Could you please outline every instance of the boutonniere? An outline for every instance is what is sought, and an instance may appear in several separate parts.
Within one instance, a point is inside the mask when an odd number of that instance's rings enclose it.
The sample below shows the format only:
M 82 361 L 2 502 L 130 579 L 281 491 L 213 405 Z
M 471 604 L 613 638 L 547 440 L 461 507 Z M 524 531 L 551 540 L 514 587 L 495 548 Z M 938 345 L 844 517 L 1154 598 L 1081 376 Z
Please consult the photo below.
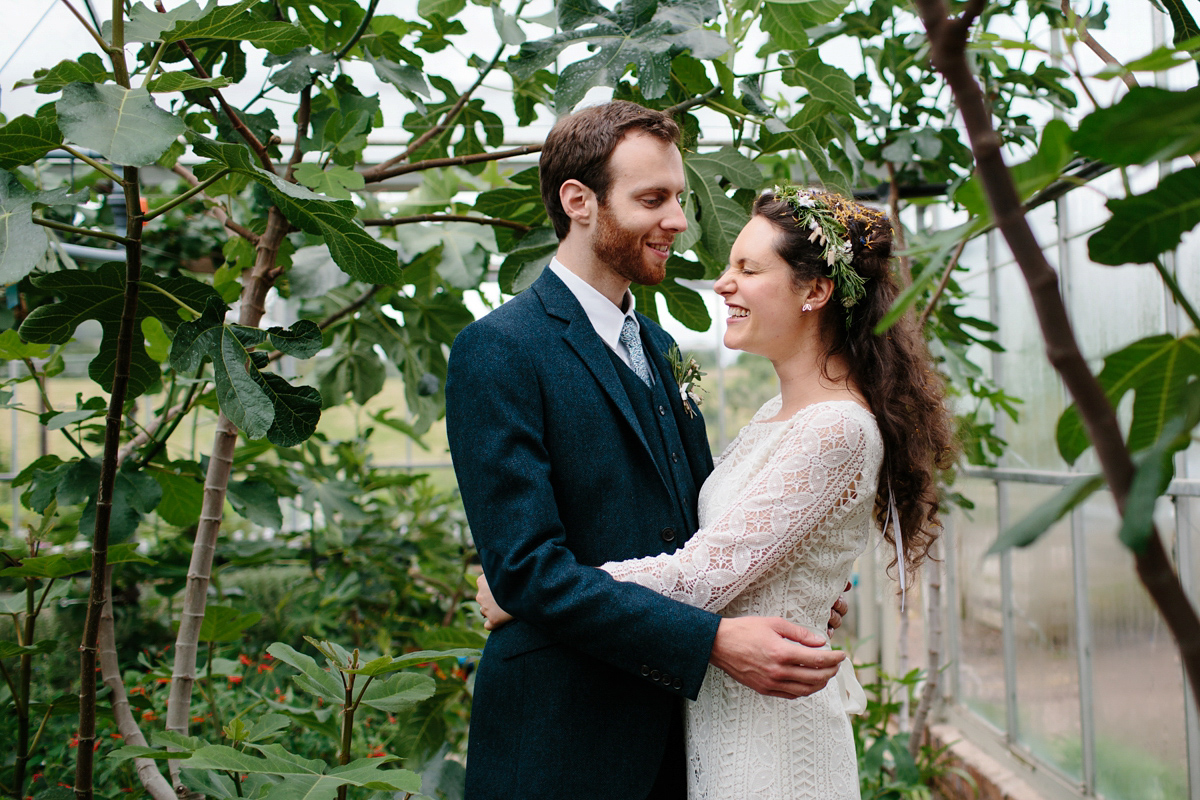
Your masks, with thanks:
M 701 405 L 702 399 L 695 391 L 700 389 L 699 384 L 700 379 L 705 375 L 695 358 L 690 354 L 684 357 L 677 344 L 673 343 L 667 355 L 674 378 L 679 388 L 680 396 L 685 411 L 691 419 L 696 416 L 696 410 L 687 402 L 690 398 L 697 408 Z

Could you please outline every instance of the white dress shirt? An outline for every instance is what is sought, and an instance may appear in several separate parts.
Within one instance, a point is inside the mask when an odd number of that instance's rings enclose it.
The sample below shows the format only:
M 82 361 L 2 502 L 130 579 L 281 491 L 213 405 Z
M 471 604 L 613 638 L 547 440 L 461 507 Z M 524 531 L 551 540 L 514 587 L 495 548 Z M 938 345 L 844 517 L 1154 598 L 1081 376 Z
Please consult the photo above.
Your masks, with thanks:
M 579 302 L 593 327 L 604 343 L 628 366 L 632 367 L 629 349 L 620 342 L 620 334 L 627 316 L 633 320 L 636 329 L 640 336 L 640 326 L 634 310 L 634 301 L 631 292 L 626 289 L 622 304 L 627 310 L 623 311 L 604 295 L 566 267 L 554 257 L 548 266 L 563 282 Z M 650 375 L 653 381 L 653 369 Z

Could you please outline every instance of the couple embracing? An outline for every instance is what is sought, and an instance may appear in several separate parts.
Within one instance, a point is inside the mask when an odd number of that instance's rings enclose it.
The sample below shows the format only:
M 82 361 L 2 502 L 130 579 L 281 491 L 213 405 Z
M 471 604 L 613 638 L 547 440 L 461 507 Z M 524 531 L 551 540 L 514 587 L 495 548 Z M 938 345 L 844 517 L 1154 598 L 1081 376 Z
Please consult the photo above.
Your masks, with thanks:
M 658 325 L 633 311 L 629 285 L 661 282 L 673 240 L 688 227 L 680 203 L 686 188 L 677 124 L 667 115 L 617 100 L 564 117 L 548 135 L 540 160 L 541 194 L 560 241 L 556 257 L 531 288 L 463 330 L 451 350 L 446 394 L 449 442 L 463 500 L 485 573 L 479 600 L 492 630 L 477 672 L 468 751 L 467 798 L 654 800 L 769 798 L 782 800 L 859 798 L 855 751 L 846 711 L 843 653 L 830 650 L 824 631 L 845 607 L 839 599 L 856 560 L 890 506 L 899 523 L 882 534 L 896 550 L 900 574 L 918 565 L 937 530 L 935 460 L 951 451 L 950 425 L 920 332 L 908 321 L 878 336 L 871 332 L 899 291 L 889 269 L 891 230 L 884 215 L 836 195 L 787 187 L 760 195 L 715 287 L 730 309 L 725 345 L 768 357 L 777 371 L 781 388 L 713 464 L 701 415 L 677 383 L 668 355 L 674 343 Z

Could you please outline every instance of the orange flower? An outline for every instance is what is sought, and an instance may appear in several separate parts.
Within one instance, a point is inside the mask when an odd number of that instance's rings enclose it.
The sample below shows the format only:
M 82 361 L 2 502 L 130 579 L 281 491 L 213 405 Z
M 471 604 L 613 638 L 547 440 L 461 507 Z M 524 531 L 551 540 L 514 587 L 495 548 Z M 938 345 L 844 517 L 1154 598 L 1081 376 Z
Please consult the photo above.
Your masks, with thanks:
M 120 733 L 114 733 L 110 734 L 111 738 L 121 740 L 119 739 L 123 739 L 123 735 Z
M 155 711 L 149 710 L 142 713 L 143 720 L 148 721 L 156 721 L 160 718 Z

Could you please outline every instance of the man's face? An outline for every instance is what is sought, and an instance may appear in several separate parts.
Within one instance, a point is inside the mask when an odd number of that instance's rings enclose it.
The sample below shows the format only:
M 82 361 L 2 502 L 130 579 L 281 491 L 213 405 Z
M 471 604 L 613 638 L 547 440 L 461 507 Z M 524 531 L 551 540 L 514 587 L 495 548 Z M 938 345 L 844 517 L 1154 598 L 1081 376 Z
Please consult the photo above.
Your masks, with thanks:
M 600 204 L 591 242 L 595 257 L 624 279 L 643 285 L 659 284 L 665 277 L 666 264 L 674 237 L 687 229 L 687 221 L 679 204 L 686 187 L 681 155 L 674 145 L 640 132 L 627 134 L 613 151 L 608 164 L 612 179 L 606 201 Z

